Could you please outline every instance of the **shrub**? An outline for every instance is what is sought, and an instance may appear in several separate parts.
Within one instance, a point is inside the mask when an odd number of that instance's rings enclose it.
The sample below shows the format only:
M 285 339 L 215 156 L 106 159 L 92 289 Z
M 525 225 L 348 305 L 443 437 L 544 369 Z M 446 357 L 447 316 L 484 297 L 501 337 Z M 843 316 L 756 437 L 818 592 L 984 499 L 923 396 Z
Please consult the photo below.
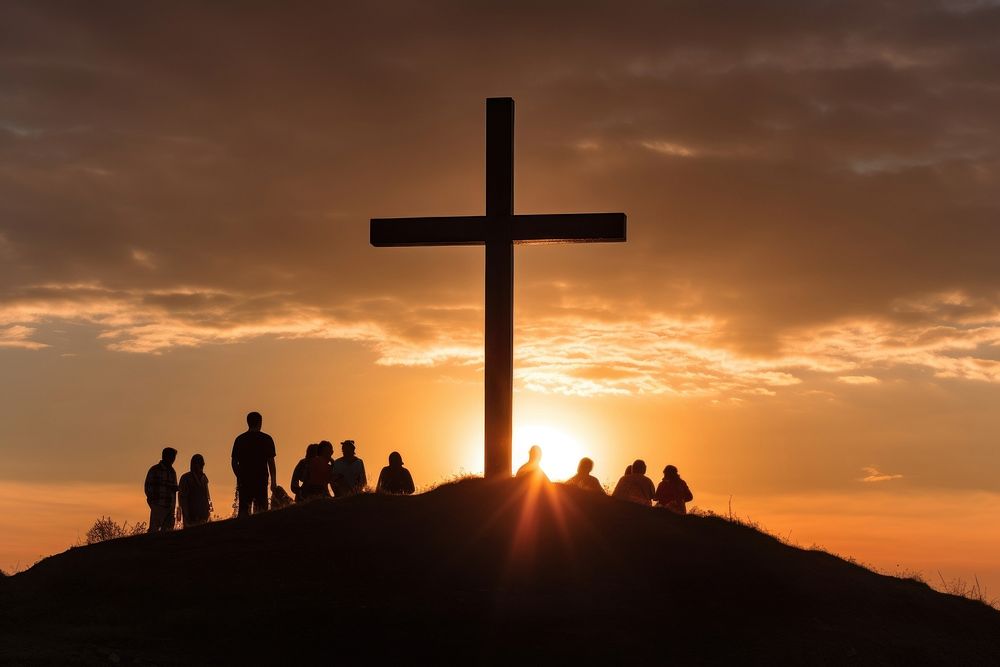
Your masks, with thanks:
M 89 545 L 98 543 L 103 541 L 142 534 L 147 532 L 147 524 L 144 522 L 138 522 L 129 527 L 128 521 L 118 524 L 109 517 L 101 517 L 95 521 L 86 534 L 85 543 Z

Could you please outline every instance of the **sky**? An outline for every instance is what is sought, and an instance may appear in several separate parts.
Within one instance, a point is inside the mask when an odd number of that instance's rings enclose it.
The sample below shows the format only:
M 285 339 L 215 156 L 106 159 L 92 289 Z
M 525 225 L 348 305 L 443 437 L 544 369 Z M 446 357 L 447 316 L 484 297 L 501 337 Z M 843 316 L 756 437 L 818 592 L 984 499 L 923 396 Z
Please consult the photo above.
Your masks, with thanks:
M 232 491 L 228 452 L 248 410 L 259 410 L 277 443 L 280 482 L 310 442 L 354 438 L 371 474 L 397 449 L 421 486 L 482 469 L 482 248 L 372 248 L 367 241 L 371 217 L 481 214 L 484 207 L 484 98 L 507 95 L 516 99 L 515 210 L 519 213 L 625 211 L 628 243 L 526 247 L 515 250 L 515 460 L 538 439 L 553 477 L 565 476 L 581 454 L 595 458 L 597 476 L 611 485 L 631 459 L 647 459 L 654 481 L 666 463 L 677 465 L 703 508 L 726 512 L 729 503 L 769 527 L 879 566 L 985 578 L 1000 597 L 1000 545 L 1000 412 L 1000 226 L 1000 5 L 989 1 L 767 2 L 389 2 L 345 3 L 7 2 L 0 9 L 0 510 L 10 546 L 0 552 L 5 570 L 69 545 L 99 513 L 142 519 L 141 480 L 165 444 L 179 448 L 179 469 L 195 451 L 205 454 L 217 501 Z

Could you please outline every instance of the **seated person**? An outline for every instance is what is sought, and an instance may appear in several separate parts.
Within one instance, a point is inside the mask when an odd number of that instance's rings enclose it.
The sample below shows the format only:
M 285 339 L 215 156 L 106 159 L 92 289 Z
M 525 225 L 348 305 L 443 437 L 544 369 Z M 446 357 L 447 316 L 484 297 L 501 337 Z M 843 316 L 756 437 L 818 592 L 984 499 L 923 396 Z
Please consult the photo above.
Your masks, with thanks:
M 656 490 L 654 498 L 658 507 L 664 507 L 678 514 L 686 514 L 686 502 L 693 501 L 693 496 L 686 482 L 679 476 L 677 468 L 671 464 L 664 468 L 662 480 Z
M 598 479 L 591 474 L 594 466 L 594 462 L 590 458 L 584 457 L 579 462 L 577 474 L 565 481 L 565 485 L 577 487 L 583 490 L 597 492 L 606 496 L 606 492 Z
M 645 475 L 646 465 L 643 460 L 636 460 L 631 467 L 631 472 L 623 476 L 616 485 L 612 497 L 647 506 L 651 505 L 652 499 L 655 494 L 655 488 L 652 481 Z
M 540 462 L 542 457 L 542 449 L 537 445 L 532 445 L 529 451 L 529 460 L 519 468 L 516 474 L 516 478 L 527 478 L 531 477 L 543 480 L 547 482 L 549 481 L 547 476 L 540 466 Z
M 415 489 L 411 474 L 403 465 L 403 461 L 399 452 L 392 452 L 388 459 L 389 465 L 383 468 L 379 475 L 376 487 L 376 492 L 381 493 L 403 495 L 409 495 L 414 493 Z

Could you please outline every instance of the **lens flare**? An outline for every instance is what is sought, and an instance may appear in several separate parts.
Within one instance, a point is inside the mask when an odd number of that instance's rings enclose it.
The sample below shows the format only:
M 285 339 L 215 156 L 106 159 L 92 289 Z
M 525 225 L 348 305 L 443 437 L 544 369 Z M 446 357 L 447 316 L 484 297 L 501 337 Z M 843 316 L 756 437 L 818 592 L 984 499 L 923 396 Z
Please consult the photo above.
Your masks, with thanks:
M 514 471 L 528 459 L 528 451 L 532 445 L 541 446 L 543 454 L 541 467 L 554 482 L 567 479 L 575 474 L 580 458 L 587 455 L 582 444 L 571 435 L 557 428 L 545 425 L 530 424 L 519 426 L 515 429 L 512 448 L 513 464 Z

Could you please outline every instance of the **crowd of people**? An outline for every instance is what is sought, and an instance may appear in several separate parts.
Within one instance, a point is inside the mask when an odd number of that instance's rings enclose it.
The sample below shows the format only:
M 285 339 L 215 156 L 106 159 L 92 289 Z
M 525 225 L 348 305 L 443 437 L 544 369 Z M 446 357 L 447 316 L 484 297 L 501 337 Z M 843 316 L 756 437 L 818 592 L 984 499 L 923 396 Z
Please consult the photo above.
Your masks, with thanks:
M 304 457 L 294 467 L 290 482 L 291 496 L 277 483 L 275 443 L 272 437 L 262 431 L 262 417 L 257 411 L 247 414 L 247 431 L 237 436 L 232 449 L 231 466 L 236 479 L 237 499 L 235 506 L 239 517 L 299 502 L 331 496 L 340 498 L 363 492 L 368 486 L 364 462 L 356 454 L 356 444 L 352 439 L 340 442 L 341 456 L 335 459 L 333 443 L 325 440 L 307 446 Z M 150 509 L 149 532 L 171 531 L 179 519 L 186 527 L 210 521 L 213 509 L 204 457 L 200 454 L 192 455 L 189 471 L 178 480 L 173 465 L 179 452 L 170 446 L 162 450 L 161 460 L 149 469 L 145 481 L 145 495 Z M 654 504 L 680 514 L 686 513 L 686 503 L 694 499 L 690 489 L 673 464 L 664 467 L 662 480 L 656 487 L 646 475 L 646 464 L 642 459 L 627 467 L 611 495 L 615 498 L 647 506 Z M 414 482 L 399 453 L 393 451 L 378 477 L 375 488 L 376 493 L 407 495 L 415 493 Z M 577 474 L 564 482 L 568 486 L 603 495 L 607 492 L 593 473 L 594 461 L 584 457 L 579 463 Z M 528 461 L 517 470 L 516 478 L 549 480 L 541 467 L 542 449 L 536 445 L 531 447 Z

